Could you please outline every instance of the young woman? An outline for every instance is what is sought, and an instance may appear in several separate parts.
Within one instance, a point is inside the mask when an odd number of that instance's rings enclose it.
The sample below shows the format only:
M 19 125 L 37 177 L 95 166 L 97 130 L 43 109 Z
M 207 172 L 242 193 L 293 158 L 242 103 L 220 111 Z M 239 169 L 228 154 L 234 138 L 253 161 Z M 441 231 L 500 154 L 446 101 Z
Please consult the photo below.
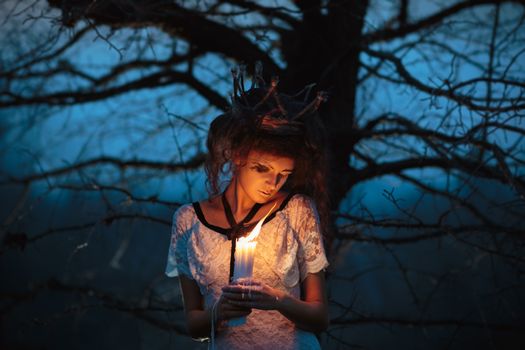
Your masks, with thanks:
M 234 76 L 234 92 L 232 109 L 214 120 L 210 127 L 207 144 L 209 153 L 206 166 L 211 195 L 209 199 L 182 206 L 175 212 L 166 275 L 179 277 L 189 333 L 193 338 L 213 337 L 216 348 L 233 349 L 315 349 L 321 348 L 315 334 L 324 330 L 329 323 L 325 290 L 324 271 L 328 265 L 323 244 L 323 232 L 327 222 L 327 208 L 324 167 L 323 133 L 316 110 L 323 97 L 320 93 L 315 101 L 307 104 L 289 96 L 277 93 L 275 81 L 270 88 L 258 86 L 246 91 L 238 76 Z M 233 263 L 232 241 L 246 234 L 271 210 L 257 239 L 251 287 L 231 281 Z M 228 320 L 246 316 L 246 323 L 232 327 Z M 220 177 L 229 174 L 225 190 L 221 192 Z

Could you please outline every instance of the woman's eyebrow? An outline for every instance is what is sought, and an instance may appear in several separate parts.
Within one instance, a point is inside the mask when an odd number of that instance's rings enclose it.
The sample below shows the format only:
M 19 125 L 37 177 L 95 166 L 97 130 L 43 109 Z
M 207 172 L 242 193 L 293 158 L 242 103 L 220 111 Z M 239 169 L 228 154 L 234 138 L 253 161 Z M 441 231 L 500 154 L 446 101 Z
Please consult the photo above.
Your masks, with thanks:
M 270 169 L 274 170 L 274 169 L 270 164 L 262 163 L 259 161 L 254 161 L 256 160 L 252 161 L 253 163 L 254 164 L 270 168 Z M 293 169 L 285 169 L 280 172 L 293 172 Z
M 253 164 L 267 167 L 273 169 L 273 167 L 271 165 L 264 163 L 261 162 L 256 160 L 253 160 L 252 162 Z

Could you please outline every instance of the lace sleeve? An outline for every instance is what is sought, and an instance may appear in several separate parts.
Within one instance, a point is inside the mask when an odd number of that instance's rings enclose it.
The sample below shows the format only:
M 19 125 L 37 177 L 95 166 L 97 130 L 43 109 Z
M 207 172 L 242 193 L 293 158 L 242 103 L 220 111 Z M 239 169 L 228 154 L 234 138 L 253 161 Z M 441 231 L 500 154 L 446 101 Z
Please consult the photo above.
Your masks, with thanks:
M 189 233 L 188 229 L 186 227 L 185 221 L 187 221 L 188 210 L 188 206 L 182 206 L 174 213 L 171 231 L 171 236 L 165 273 L 169 277 L 177 277 L 180 273 L 192 279 L 188 263 L 187 244 Z
M 300 196 L 297 211 L 298 218 L 297 218 L 299 246 L 297 256 L 300 273 L 300 278 L 302 282 L 308 273 L 316 273 L 326 268 L 329 264 L 326 257 L 320 227 L 319 215 L 312 199 L 304 196 Z

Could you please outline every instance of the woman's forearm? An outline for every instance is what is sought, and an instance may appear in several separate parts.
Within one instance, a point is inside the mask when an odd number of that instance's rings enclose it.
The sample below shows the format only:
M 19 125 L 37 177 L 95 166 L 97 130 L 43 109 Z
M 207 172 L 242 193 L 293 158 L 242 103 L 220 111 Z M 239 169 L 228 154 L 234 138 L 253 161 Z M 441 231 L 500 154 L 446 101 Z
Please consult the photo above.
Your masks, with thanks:
M 328 313 L 324 303 L 315 301 L 303 301 L 287 294 L 285 294 L 279 298 L 277 309 L 280 313 L 296 324 L 301 329 L 312 332 L 322 332 L 329 326 L 329 320 Z
M 187 326 L 189 334 L 192 338 L 204 338 L 210 336 L 211 328 L 211 310 L 210 309 L 206 310 L 191 310 L 186 313 Z
M 322 302 L 308 302 L 300 300 L 289 295 L 284 294 L 279 300 L 277 310 L 286 317 L 297 325 L 297 327 L 310 332 L 323 332 L 328 326 L 329 322 L 327 310 Z M 211 328 L 211 309 L 206 310 L 194 310 L 188 311 L 186 316 L 189 335 L 193 338 L 205 338 L 210 336 Z M 216 324 L 216 330 L 220 326 Z

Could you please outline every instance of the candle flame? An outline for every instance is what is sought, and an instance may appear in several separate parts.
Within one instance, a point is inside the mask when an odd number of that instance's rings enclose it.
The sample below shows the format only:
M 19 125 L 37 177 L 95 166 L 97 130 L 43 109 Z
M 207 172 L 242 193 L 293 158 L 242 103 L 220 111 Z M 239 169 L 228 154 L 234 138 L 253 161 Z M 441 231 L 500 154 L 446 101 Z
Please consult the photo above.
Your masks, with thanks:
M 260 219 L 254 229 L 252 230 L 248 236 L 244 237 L 240 237 L 237 242 L 242 242 L 247 243 L 252 241 L 257 238 L 259 234 L 262 227 L 262 225 L 264 221 L 272 211 L 275 207 L 277 203 L 275 203 L 272 207 L 266 214 L 262 219 Z

